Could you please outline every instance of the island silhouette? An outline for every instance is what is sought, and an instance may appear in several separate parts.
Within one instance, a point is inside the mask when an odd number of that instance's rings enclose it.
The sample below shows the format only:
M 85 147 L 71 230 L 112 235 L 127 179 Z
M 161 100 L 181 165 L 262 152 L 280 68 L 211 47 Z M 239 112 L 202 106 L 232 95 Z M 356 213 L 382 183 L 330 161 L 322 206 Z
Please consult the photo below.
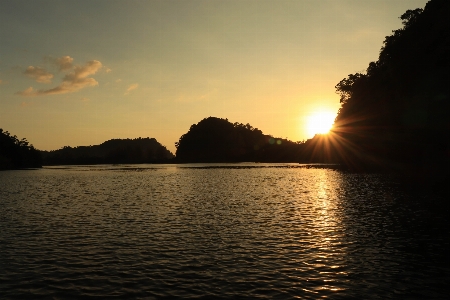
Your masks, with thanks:
M 450 120 L 449 116 L 450 88 L 450 23 L 448 19 L 450 12 L 450 0 L 432 0 L 422 9 L 407 10 L 400 18 L 404 26 L 385 38 L 377 61 L 370 62 L 365 73 L 350 74 L 336 85 L 336 91 L 340 96 L 341 105 L 332 130 L 327 134 L 319 134 L 307 141 L 295 142 L 265 134 L 250 124 L 232 123 L 226 119 L 208 117 L 193 125 L 176 142 L 176 156 L 152 138 L 117 140 L 111 140 L 96 146 L 66 147 L 53 151 L 38 151 L 24 139 L 20 140 L 0 129 L 0 169 L 35 167 L 45 164 L 153 163 L 175 162 L 180 163 L 205 162 L 304 162 L 337 163 L 352 170 L 391 169 L 407 169 L 411 167 L 427 167 L 448 173 L 450 158 Z
M 114 139 L 106 141 L 99 145 L 74 147 L 66 146 L 58 150 L 50 151 L 41 151 L 44 165 L 63 165 L 96 164 L 129 164 L 152 163 L 164 163 L 174 158 L 174 155 L 155 139 L 147 137 L 148 138 L 124 139 Z
M 300 150 L 302 147 L 302 143 L 295 143 L 286 139 L 276 138 L 270 135 L 263 134 L 261 130 L 255 128 L 249 124 L 236 123 L 232 123 L 225 119 L 213 117 L 208 117 L 191 126 L 188 132 L 180 137 L 179 141 L 175 143 L 176 149 L 176 161 L 182 163 L 187 163 L 200 162 L 204 163 L 221 162 L 292 162 L 300 159 Z

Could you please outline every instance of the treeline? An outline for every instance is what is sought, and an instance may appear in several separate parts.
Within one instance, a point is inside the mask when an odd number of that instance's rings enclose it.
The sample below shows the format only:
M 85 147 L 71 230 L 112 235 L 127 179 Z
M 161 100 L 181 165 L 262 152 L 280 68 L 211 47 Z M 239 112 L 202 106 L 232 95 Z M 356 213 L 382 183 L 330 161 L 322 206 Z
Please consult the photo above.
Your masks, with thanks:
M 176 149 L 176 156 L 177 162 L 187 163 L 192 162 L 241 162 L 245 161 L 260 162 L 292 162 L 300 159 L 300 151 L 302 147 L 302 143 L 295 143 L 285 139 L 273 137 L 269 135 L 265 135 L 257 128 L 253 128 L 250 124 L 232 123 L 225 119 L 213 117 L 208 117 L 191 126 L 188 132 L 180 137 L 179 141 L 175 143 Z
M 333 134 L 334 146 L 332 150 L 339 154 L 340 160 L 355 167 L 369 165 L 388 165 L 397 163 L 407 165 L 441 164 L 448 166 L 450 154 L 449 120 L 450 82 L 449 70 L 450 64 L 450 0 L 433 0 L 428 2 L 424 9 L 407 10 L 401 17 L 403 27 L 393 31 L 392 35 L 386 37 L 378 61 L 369 63 L 366 73 L 351 74 L 336 85 L 337 92 L 340 96 L 341 107 L 336 118 Z
M 175 156 L 172 153 L 159 143 L 155 138 L 148 138 L 126 139 L 115 139 L 109 140 L 99 145 L 74 147 L 66 146 L 58 150 L 50 151 L 41 151 L 44 165 L 79 164 L 123 164 L 127 163 L 131 164 L 148 163 L 162 163 L 167 162 Z
M 0 127 L 0 170 L 10 169 L 31 168 L 36 168 L 42 166 L 42 162 L 40 153 L 24 138 L 20 140 L 15 135 L 11 135 L 8 131 L 4 131 Z

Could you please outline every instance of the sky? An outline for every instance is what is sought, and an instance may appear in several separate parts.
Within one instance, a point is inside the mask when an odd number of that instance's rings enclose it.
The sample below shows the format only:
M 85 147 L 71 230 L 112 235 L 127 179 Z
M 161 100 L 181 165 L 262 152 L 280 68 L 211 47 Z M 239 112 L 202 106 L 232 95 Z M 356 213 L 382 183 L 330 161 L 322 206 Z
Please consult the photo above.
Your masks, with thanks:
M 335 85 L 350 74 L 364 72 L 371 61 L 376 61 L 384 40 L 394 30 L 402 27 L 400 16 L 408 9 L 423 8 L 428 0 L 190 0 L 118 1 L 114 0 L 42 1 L 0 0 L 0 127 L 21 138 L 25 138 L 39 150 L 55 150 L 65 146 L 81 146 L 96 145 L 113 138 L 153 137 L 175 154 L 174 143 L 195 124 L 207 117 L 227 118 L 231 122 L 248 123 L 267 134 L 296 141 L 312 138 L 307 122 L 313 114 L 328 112 L 336 114 L 340 106 L 339 97 L 335 92 Z

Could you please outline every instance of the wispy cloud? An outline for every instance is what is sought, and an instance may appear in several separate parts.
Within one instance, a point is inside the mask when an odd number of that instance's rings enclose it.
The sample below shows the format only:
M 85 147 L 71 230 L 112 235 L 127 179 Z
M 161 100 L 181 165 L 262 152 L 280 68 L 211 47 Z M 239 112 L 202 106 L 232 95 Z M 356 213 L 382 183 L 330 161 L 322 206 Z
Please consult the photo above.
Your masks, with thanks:
M 57 57 L 57 58 L 51 56 L 47 56 L 45 57 L 44 58 L 44 62 L 52 64 L 52 65 L 57 67 L 59 71 L 66 71 L 70 70 L 73 66 L 73 61 L 74 59 L 72 57 L 68 56 Z
M 25 70 L 24 74 L 29 77 L 35 80 L 36 82 L 41 83 L 51 83 L 52 78 L 55 76 L 43 68 L 39 67 L 30 66 Z
M 23 91 L 18 92 L 16 93 L 17 95 L 26 96 L 36 96 L 38 95 L 37 91 L 34 90 L 33 87 L 30 86 L 30 87 L 26 89 Z
M 56 58 L 54 61 L 54 63 L 58 66 L 60 71 L 66 71 L 71 69 L 73 65 L 73 58 L 69 56 L 62 56 L 64 57 Z
M 23 91 L 15 93 L 22 96 L 31 96 L 48 95 L 63 94 L 75 92 L 87 87 L 99 85 L 95 79 L 87 76 L 95 74 L 102 66 L 101 62 L 97 60 L 93 60 L 88 62 L 83 66 L 74 66 L 72 72 L 66 74 L 63 79 L 61 84 L 53 88 L 45 90 L 35 90 L 32 86 Z M 73 59 L 67 56 L 65 59 L 60 60 L 60 68 L 66 68 L 70 62 L 71 65 Z
M 130 85 L 129 86 L 126 91 L 124 95 L 126 95 L 133 90 L 137 89 L 139 85 L 136 83 Z

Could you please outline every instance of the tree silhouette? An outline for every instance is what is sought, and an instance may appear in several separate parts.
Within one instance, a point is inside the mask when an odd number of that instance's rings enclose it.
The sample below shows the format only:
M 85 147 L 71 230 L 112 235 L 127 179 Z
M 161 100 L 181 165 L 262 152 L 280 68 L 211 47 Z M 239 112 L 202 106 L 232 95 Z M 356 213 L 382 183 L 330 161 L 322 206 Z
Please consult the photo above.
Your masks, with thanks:
M 449 1 L 430 0 L 424 9 L 407 10 L 400 18 L 404 27 L 393 31 L 392 36 L 387 36 L 381 49 L 378 61 L 370 63 L 365 74 L 351 74 L 336 85 L 336 90 L 340 97 L 341 104 L 332 134 L 338 142 L 341 161 L 352 161 L 356 164 L 390 164 L 398 162 L 408 164 L 448 163 L 449 157 L 449 75 L 450 23 L 448 19 L 450 15 Z M 344 142 L 349 146 L 343 147 Z
M 192 125 L 187 133 L 183 134 L 175 145 L 177 149 L 176 156 L 178 162 L 241 162 L 245 161 L 250 162 L 292 162 L 298 160 L 302 143 L 295 143 L 285 139 L 275 138 L 269 135 L 264 135 L 261 130 L 255 128 L 249 124 L 236 123 L 232 123 L 225 119 L 210 117 L 202 120 L 198 123 Z
M 126 139 L 115 139 L 109 140 L 99 145 L 74 147 L 66 146 L 58 150 L 50 151 L 42 151 L 45 165 L 72 164 L 108 164 L 131 163 L 165 163 L 174 158 L 173 154 L 153 138 L 148 138 Z
M 11 135 L 8 131 L 4 131 L 0 127 L 0 169 L 7 169 L 30 168 L 42 167 L 42 161 L 40 153 L 24 138 L 20 140 L 15 135 Z

